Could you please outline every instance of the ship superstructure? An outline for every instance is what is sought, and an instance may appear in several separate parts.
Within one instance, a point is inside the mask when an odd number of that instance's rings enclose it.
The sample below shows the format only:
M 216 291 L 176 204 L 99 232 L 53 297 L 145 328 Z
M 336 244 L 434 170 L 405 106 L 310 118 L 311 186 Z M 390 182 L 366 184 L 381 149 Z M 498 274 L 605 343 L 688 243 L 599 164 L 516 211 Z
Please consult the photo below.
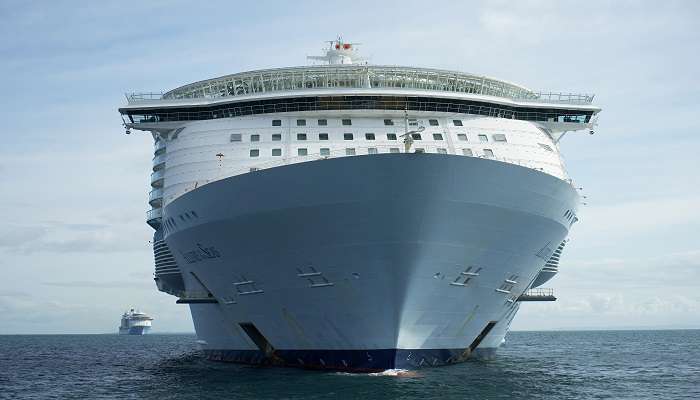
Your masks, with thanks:
M 150 331 L 152 324 L 153 318 L 144 313 L 132 308 L 124 313 L 121 318 L 119 329 L 119 335 L 144 335 Z
M 352 370 L 410 368 L 459 362 L 474 354 L 492 354 L 502 341 L 522 299 L 537 298 L 532 290 L 555 275 L 568 231 L 578 219 L 579 195 L 564 167 L 558 144 L 566 132 L 593 130 L 599 110 L 590 95 L 537 92 L 506 81 L 454 71 L 423 68 L 362 64 L 352 44 L 334 40 L 324 56 L 313 58 L 328 64 L 244 72 L 194 83 L 161 94 L 128 94 L 128 104 L 120 109 L 126 128 L 152 132 L 155 144 L 147 220 L 154 232 L 155 280 L 160 290 L 178 297 L 177 303 L 189 304 L 200 343 L 209 358 L 227 361 Z

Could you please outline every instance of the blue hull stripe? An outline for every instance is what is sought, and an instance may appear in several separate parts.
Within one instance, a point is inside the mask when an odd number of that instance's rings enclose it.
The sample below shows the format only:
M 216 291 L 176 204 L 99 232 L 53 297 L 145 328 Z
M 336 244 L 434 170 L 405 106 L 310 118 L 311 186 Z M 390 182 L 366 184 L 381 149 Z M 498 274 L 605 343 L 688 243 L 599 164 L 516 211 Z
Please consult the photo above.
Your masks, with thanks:
M 376 349 L 374 350 L 275 350 L 272 354 L 268 355 L 258 350 L 204 350 L 205 354 L 209 360 L 258 365 L 266 365 L 361 372 L 373 372 L 391 369 L 415 369 L 424 367 L 445 365 L 462 362 L 469 358 L 470 354 L 469 349 L 422 349 L 418 350 L 400 349 Z M 490 356 L 496 349 L 477 349 L 471 356 Z

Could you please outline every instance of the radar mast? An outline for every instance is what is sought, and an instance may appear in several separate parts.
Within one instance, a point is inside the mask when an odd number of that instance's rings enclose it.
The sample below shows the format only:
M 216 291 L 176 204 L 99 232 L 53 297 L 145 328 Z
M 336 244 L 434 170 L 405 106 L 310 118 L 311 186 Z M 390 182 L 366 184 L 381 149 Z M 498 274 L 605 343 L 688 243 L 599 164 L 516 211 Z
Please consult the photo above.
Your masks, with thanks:
M 326 41 L 329 43 L 329 47 L 323 51 L 327 53 L 322 56 L 307 56 L 307 59 L 317 61 L 321 61 L 330 65 L 345 64 L 358 64 L 366 59 L 360 56 L 359 55 L 356 47 L 362 43 L 356 43 L 344 42 L 340 35 L 336 40 Z

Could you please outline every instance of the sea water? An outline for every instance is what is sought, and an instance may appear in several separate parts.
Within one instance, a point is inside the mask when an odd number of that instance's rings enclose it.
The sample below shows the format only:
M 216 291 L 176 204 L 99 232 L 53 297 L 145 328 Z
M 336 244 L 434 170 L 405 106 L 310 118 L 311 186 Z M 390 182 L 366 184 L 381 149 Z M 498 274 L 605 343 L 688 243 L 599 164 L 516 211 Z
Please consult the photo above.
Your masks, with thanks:
M 700 330 L 652 331 L 512 332 L 494 360 L 474 360 L 456 365 L 412 371 L 393 370 L 370 374 L 355 374 L 272 367 L 254 367 L 207 361 L 197 349 L 195 335 L 154 335 L 138 336 L 100 335 L 28 335 L 0 336 L 0 399 L 88 399 L 99 398 L 122 399 L 197 399 L 220 398 L 243 399 L 352 399 L 364 398 L 443 399 L 700 399 Z

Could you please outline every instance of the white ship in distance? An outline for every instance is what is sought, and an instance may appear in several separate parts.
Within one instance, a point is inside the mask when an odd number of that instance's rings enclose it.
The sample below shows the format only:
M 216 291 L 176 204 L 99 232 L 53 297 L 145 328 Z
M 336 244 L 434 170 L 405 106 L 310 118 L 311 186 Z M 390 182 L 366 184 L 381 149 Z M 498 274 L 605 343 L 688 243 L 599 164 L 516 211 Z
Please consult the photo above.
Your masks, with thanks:
M 143 312 L 131 308 L 131 309 L 122 315 L 119 328 L 119 335 L 143 335 L 149 332 L 152 326 L 153 318 Z
M 473 356 L 494 356 L 523 300 L 555 300 L 552 292 L 540 287 L 557 273 L 570 228 L 577 221 L 581 196 L 565 168 L 559 144 L 567 132 L 593 132 L 600 108 L 593 104 L 594 95 L 540 92 L 506 81 L 457 71 L 364 63 L 353 44 L 334 40 L 316 65 L 248 71 L 192 83 L 163 93 L 127 94 L 127 104 L 119 109 L 127 130 L 149 131 L 155 141 L 147 222 L 154 231 L 155 280 L 159 290 L 177 297 L 177 303 L 189 305 L 200 345 L 210 360 L 338 370 L 365 371 L 434 366 L 461 362 Z

